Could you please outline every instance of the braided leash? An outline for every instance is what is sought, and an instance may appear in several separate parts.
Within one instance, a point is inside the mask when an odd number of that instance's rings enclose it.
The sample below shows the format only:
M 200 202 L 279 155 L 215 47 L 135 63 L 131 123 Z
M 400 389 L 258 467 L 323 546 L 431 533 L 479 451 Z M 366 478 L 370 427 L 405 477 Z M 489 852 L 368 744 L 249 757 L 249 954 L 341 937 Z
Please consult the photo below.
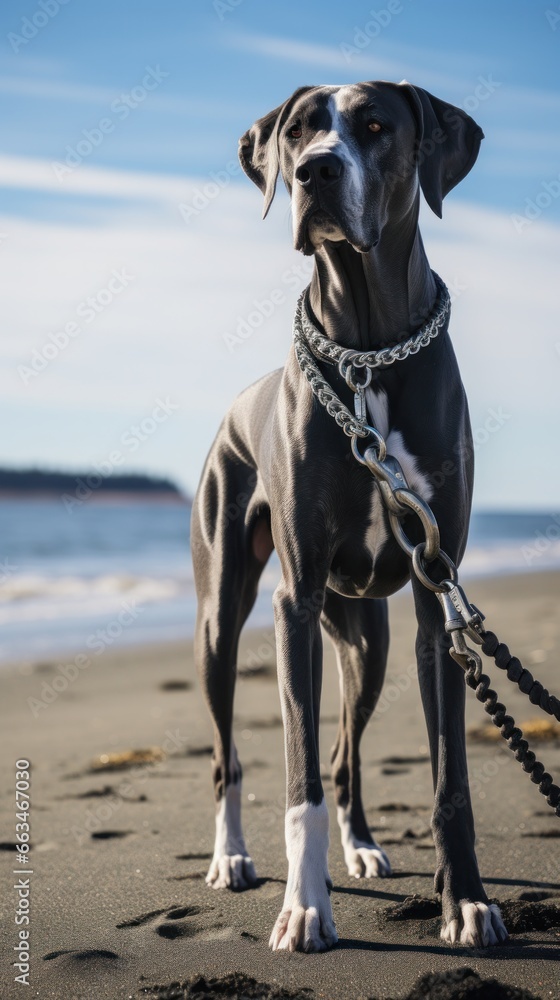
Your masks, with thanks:
M 345 349 L 320 333 L 310 320 L 306 308 L 307 289 L 299 297 L 294 322 L 294 348 L 299 365 L 315 396 L 345 433 L 351 438 L 354 457 L 372 473 L 389 514 L 389 521 L 396 541 L 412 560 L 412 569 L 422 584 L 435 593 L 443 610 L 446 631 L 451 638 L 450 654 L 464 670 L 466 683 L 472 689 L 518 761 L 560 818 L 560 789 L 534 753 L 493 689 L 489 677 L 482 672 L 482 663 L 478 654 L 466 644 L 465 634 L 481 647 L 533 703 L 560 722 L 560 701 L 539 682 L 492 632 L 483 628 L 484 615 L 469 602 L 459 583 L 455 564 L 440 547 L 437 521 L 429 505 L 408 486 L 401 466 L 395 458 L 387 454 L 386 443 L 378 430 L 367 423 L 365 391 L 371 380 L 372 370 L 403 360 L 429 344 L 446 325 L 450 310 L 450 298 L 446 287 L 438 275 L 432 272 L 438 288 L 438 296 L 432 315 L 420 330 L 405 341 L 379 351 L 360 352 Z M 314 358 L 337 366 L 340 375 L 354 392 L 355 415 L 351 413 L 324 377 Z M 414 546 L 402 527 L 401 519 L 412 512 L 418 516 L 426 539 Z M 430 564 L 438 559 L 445 568 L 446 578 L 438 584 L 429 576 L 426 564 Z M 358 439 L 370 439 L 362 455 L 357 444 Z M 358 369 L 366 369 L 364 382 L 357 382 Z
M 482 650 L 488 657 L 493 657 L 497 666 L 501 669 L 506 671 L 509 680 L 518 684 L 519 689 L 528 696 L 532 704 L 537 705 L 544 711 L 560 722 L 560 700 L 549 692 L 539 681 L 535 680 L 530 672 L 524 668 L 518 658 L 511 655 L 507 645 L 500 642 L 493 632 L 484 630 L 482 634 L 483 639 Z
M 525 772 L 529 774 L 532 782 L 538 785 L 539 791 L 546 799 L 548 805 L 555 810 L 556 815 L 560 817 L 560 787 L 554 783 L 551 775 L 547 772 L 543 763 L 537 759 L 535 753 L 529 749 L 529 745 L 522 732 L 516 725 L 513 717 L 507 714 L 505 706 L 499 702 L 496 692 L 490 687 L 491 682 L 488 676 L 480 672 L 476 663 L 472 663 L 465 668 L 466 683 L 475 693 L 476 698 L 480 701 L 494 724 L 499 729 L 502 736 Z

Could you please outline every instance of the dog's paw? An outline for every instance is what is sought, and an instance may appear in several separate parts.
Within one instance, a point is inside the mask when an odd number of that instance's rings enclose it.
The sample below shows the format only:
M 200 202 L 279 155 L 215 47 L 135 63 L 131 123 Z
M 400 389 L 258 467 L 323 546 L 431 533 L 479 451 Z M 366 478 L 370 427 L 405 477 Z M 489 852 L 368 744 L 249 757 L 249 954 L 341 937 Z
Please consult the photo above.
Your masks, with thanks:
M 498 905 L 463 900 L 459 904 L 459 910 L 458 915 L 443 923 L 441 933 L 441 939 L 450 944 L 458 944 L 469 947 L 481 948 L 500 944 L 508 938 L 508 933 L 504 925 Z
M 337 813 L 337 817 L 341 833 L 341 838 L 345 862 L 350 876 L 357 878 L 387 877 L 392 874 L 389 858 L 379 845 L 374 841 L 369 842 L 359 838 L 354 834 L 348 812 L 339 806 Z
M 277 919 L 270 938 L 269 945 L 272 950 L 280 950 L 314 952 L 319 952 L 327 950 L 337 944 L 338 938 L 332 915 L 330 901 L 327 894 L 327 905 L 306 907 L 296 904 L 291 908 L 286 908 L 282 910 Z
M 371 845 L 358 842 L 354 845 L 345 847 L 344 856 L 349 875 L 356 878 L 389 877 L 392 873 L 389 858 L 379 845 L 375 844 Z
M 289 870 L 283 906 L 274 926 L 269 943 L 272 950 L 319 952 L 332 947 L 338 940 L 333 919 L 329 890 L 331 886 L 327 863 L 328 841 L 328 812 L 324 799 L 319 804 L 305 803 L 288 809 L 286 815 L 286 841 Z
M 246 855 L 238 854 L 233 855 L 223 854 L 213 859 L 206 877 L 206 883 L 215 889 L 229 888 L 234 891 L 240 891 L 248 889 L 256 885 L 257 878 L 252 859 Z

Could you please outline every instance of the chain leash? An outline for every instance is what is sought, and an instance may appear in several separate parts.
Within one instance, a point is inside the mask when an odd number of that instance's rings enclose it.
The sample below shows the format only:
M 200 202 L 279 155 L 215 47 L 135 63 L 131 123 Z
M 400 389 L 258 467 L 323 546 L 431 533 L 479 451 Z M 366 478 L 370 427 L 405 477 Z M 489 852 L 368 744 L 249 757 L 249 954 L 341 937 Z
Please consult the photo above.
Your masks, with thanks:
M 447 322 L 450 306 L 449 293 L 440 278 L 433 272 L 439 291 L 433 315 L 423 328 L 403 343 L 381 351 L 363 352 L 348 351 L 322 335 L 309 320 L 305 304 L 307 289 L 299 298 L 294 323 L 294 344 L 297 360 L 315 396 L 351 440 L 351 449 L 356 460 L 371 472 L 379 488 L 395 540 L 411 560 L 413 571 L 420 582 L 435 594 L 442 608 L 445 630 L 451 641 L 449 653 L 464 671 L 466 683 L 474 692 L 509 747 L 551 807 L 560 818 L 560 789 L 533 752 L 515 722 L 490 686 L 490 679 L 482 671 L 482 661 L 478 653 L 467 643 L 467 639 L 482 648 L 533 703 L 560 721 L 560 700 L 548 692 L 493 633 L 484 628 L 485 615 L 471 603 L 459 583 L 457 567 L 440 545 L 440 532 L 435 515 L 425 500 L 408 485 L 402 467 L 395 457 L 388 454 L 385 440 L 378 430 L 367 423 L 365 391 L 371 381 L 372 370 L 405 358 L 429 344 Z M 338 371 L 354 394 L 354 414 L 346 407 L 321 373 L 314 357 L 338 366 Z M 414 545 L 404 530 L 401 520 L 409 514 L 416 514 L 424 533 L 424 540 Z M 442 581 L 435 581 L 428 571 L 428 564 L 438 563 L 444 568 Z M 363 382 L 358 381 L 356 369 L 366 369 Z

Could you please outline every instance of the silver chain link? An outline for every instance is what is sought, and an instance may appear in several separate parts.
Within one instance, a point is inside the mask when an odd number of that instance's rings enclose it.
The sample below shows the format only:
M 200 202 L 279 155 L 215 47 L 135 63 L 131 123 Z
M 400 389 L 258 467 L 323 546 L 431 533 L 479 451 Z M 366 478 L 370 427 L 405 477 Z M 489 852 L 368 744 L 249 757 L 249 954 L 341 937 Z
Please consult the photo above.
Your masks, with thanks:
M 349 366 L 356 368 L 368 368 L 373 370 L 382 367 L 387 367 L 416 353 L 435 339 L 446 324 L 449 316 L 451 303 L 449 292 L 445 284 L 436 272 L 432 272 L 438 291 L 437 297 L 432 314 L 419 330 L 407 339 L 392 346 L 377 350 L 362 352 L 344 348 L 320 332 L 310 320 L 305 305 L 307 289 L 302 293 L 300 300 L 302 304 L 300 330 L 309 347 L 315 356 L 327 362 L 341 366 L 345 369 Z M 343 377 L 345 373 L 341 370 Z
M 361 352 L 345 349 L 319 332 L 309 318 L 306 307 L 307 289 L 301 294 L 296 307 L 293 329 L 294 348 L 300 369 L 309 383 L 314 395 L 341 428 L 347 436 L 365 438 L 377 432 L 367 424 L 364 393 L 371 380 L 371 370 L 389 366 L 398 360 L 404 360 L 430 343 L 446 325 L 450 310 L 450 297 L 447 287 L 436 273 L 432 272 L 438 288 L 438 297 L 432 316 L 416 333 L 403 342 L 377 351 Z M 340 374 L 355 393 L 355 415 L 344 404 L 323 375 L 315 361 L 316 357 L 338 366 Z M 356 383 L 355 369 L 367 368 L 364 383 Z

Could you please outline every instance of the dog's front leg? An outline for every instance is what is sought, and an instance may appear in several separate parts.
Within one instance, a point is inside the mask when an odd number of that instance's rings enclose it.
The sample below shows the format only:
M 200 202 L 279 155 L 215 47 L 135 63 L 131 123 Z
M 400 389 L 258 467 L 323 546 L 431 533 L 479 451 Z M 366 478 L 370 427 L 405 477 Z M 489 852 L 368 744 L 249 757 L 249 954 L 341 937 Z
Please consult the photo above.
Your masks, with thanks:
M 331 885 L 328 870 L 328 813 L 321 784 L 318 742 L 318 731 L 322 665 L 322 646 L 319 620 L 324 590 L 307 586 L 304 592 L 283 578 L 275 593 L 274 603 L 279 682 L 284 728 L 287 781 L 287 802 L 285 822 L 286 847 L 289 867 L 284 903 L 270 938 L 270 948 L 313 952 L 326 950 L 337 942 L 329 893 Z
M 465 708 L 465 681 L 462 669 L 449 655 L 449 639 L 444 630 L 440 606 L 435 595 L 413 578 L 418 627 L 416 648 L 420 688 L 427 725 L 431 756 L 435 796 L 432 827 L 436 851 L 435 889 L 442 895 L 442 940 L 477 947 L 497 944 L 507 938 L 499 907 L 489 904 L 480 876 L 475 851 L 475 830 L 468 781 L 464 714 Z

